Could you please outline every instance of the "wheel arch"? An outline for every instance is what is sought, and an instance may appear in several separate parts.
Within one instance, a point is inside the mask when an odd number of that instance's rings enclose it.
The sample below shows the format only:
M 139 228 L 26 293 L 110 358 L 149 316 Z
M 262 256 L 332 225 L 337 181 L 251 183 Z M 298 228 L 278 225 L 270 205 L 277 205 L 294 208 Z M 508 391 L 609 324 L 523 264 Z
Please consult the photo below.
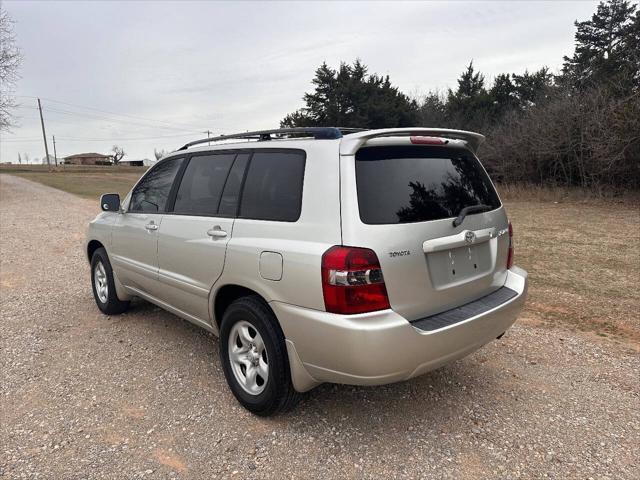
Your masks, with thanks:
M 106 249 L 100 241 L 93 239 L 88 242 L 87 247 L 87 253 L 88 261 L 91 262 L 92 257 L 95 251 L 100 248 L 105 248 L 106 251 Z
M 219 332 L 222 319 L 224 312 L 233 301 L 246 296 L 258 296 L 272 312 L 278 322 L 278 326 L 281 328 L 277 317 L 269 305 L 263 294 L 253 289 L 237 284 L 225 284 L 216 290 L 213 297 L 212 308 L 213 320 L 218 332 Z

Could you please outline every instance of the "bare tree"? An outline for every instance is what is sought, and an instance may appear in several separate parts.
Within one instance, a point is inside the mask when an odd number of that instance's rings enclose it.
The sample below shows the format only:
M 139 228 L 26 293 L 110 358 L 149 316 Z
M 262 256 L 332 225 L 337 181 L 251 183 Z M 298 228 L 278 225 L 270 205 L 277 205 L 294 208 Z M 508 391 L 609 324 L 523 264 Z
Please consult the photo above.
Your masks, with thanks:
M 113 162 L 116 166 L 119 163 L 126 154 L 122 147 L 120 147 L 116 145 L 115 144 L 112 148 L 113 156 Z
M 14 30 L 13 31 L 14 22 L 0 3 L 0 131 L 7 130 L 13 125 L 12 115 L 11 111 L 16 105 L 13 95 L 13 90 L 18 77 L 18 70 L 22 60 L 21 50 L 16 46 Z
M 167 155 L 168 152 L 165 150 L 164 149 L 158 150 L 154 148 L 154 155 L 157 161 L 159 160 L 166 155 Z

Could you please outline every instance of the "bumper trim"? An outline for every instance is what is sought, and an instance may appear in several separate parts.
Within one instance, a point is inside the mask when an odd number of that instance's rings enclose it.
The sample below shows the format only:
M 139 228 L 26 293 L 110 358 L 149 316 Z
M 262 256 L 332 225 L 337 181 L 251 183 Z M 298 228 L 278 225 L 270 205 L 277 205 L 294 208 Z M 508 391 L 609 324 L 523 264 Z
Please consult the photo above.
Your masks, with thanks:
M 507 302 L 517 296 L 517 292 L 505 286 L 503 286 L 494 292 L 474 301 L 458 307 L 433 315 L 416 320 L 411 322 L 412 326 L 420 330 L 429 332 L 451 326 L 487 312 Z

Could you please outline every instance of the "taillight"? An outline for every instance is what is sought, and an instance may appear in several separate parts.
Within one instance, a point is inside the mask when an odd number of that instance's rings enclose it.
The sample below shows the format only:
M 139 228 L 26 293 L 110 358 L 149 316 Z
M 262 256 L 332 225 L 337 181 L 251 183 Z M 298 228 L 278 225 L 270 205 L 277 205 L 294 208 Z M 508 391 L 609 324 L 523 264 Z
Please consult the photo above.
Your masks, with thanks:
M 390 308 L 386 288 L 378 258 L 372 250 L 364 248 L 334 246 L 324 253 L 322 259 L 322 284 L 325 307 L 328 312 L 344 314 L 352 314 L 368 312 Z
M 411 136 L 409 141 L 413 144 L 432 145 L 444 145 L 448 143 L 448 141 L 441 138 L 436 137 L 420 136 Z
M 511 222 L 509 222 L 508 227 L 509 240 L 509 244 L 507 262 L 507 269 L 509 269 L 513 266 L 514 258 L 513 232 L 513 230 Z

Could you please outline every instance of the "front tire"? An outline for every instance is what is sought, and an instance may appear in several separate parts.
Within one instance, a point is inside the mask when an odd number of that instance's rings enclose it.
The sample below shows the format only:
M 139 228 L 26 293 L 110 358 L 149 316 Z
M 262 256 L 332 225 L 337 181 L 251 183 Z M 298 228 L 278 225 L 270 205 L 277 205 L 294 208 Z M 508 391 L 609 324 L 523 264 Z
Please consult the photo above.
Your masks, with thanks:
M 225 311 L 220 328 L 220 357 L 226 379 L 232 392 L 238 401 L 248 410 L 260 416 L 269 416 L 292 409 L 302 396 L 292 386 L 288 357 L 283 334 L 273 313 L 262 299 L 256 296 L 247 296 L 234 301 Z
M 129 308 L 130 301 L 122 301 L 117 297 L 114 280 L 113 272 L 105 248 L 98 248 L 93 254 L 91 261 L 91 272 L 92 288 L 95 300 L 98 307 L 104 314 L 111 315 L 123 313 Z

